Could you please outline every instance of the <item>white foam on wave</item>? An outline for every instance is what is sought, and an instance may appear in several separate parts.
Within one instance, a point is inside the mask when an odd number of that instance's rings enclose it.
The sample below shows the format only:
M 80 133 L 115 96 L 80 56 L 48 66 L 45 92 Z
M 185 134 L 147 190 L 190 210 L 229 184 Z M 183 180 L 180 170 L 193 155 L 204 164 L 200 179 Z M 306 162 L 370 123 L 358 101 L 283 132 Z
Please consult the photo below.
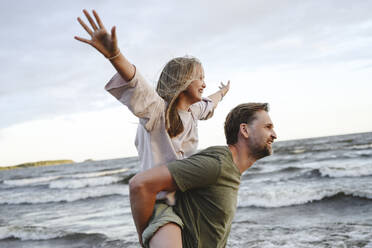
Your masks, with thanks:
M 372 143 L 368 144 L 354 145 L 349 148 L 353 149 L 367 149 L 372 148 Z
M 74 175 L 71 175 L 71 177 L 76 178 L 83 178 L 98 177 L 110 175 L 116 174 L 124 172 L 128 170 L 128 168 L 124 168 L 122 169 L 110 170 L 97 172 L 83 173 L 78 174 Z
M 34 184 L 40 184 L 47 183 L 53 180 L 59 179 L 62 176 L 50 176 L 46 177 L 38 177 L 32 178 L 16 179 L 6 180 L 2 182 L 6 185 L 15 186 L 24 186 Z
M 307 163 L 303 165 L 303 168 L 316 169 L 320 172 L 321 176 L 325 176 L 333 178 L 346 177 L 360 177 L 372 175 L 372 161 L 368 160 L 359 160 L 349 159 L 351 160 L 328 161 L 322 161 Z
M 342 177 L 358 177 L 372 175 L 372 166 L 354 166 L 346 169 L 344 168 L 334 167 L 330 167 L 320 168 L 319 171 L 320 172 L 322 176 L 326 176 L 335 178 Z
M 16 226 L 9 226 L 5 227 L 0 227 L 0 239 L 14 238 L 22 240 L 45 240 L 62 237 L 67 235 L 68 233 L 58 230 L 54 230 L 50 228 L 41 227 L 33 226 L 20 227 Z
M 372 199 L 372 181 L 368 178 L 361 178 L 357 180 L 352 180 L 352 178 L 344 178 L 340 179 L 335 179 L 331 182 L 327 181 L 298 181 L 267 183 L 250 184 L 249 182 L 242 186 L 239 192 L 239 207 L 247 207 L 251 206 L 271 208 L 305 204 L 308 203 L 321 200 L 325 198 L 334 196 L 340 193 L 343 193 L 347 195 Z
M 264 175 L 261 173 L 257 176 L 254 175 L 247 179 L 250 183 L 258 183 L 273 182 L 277 182 L 281 181 L 290 180 L 298 177 L 308 171 L 304 171 L 306 172 L 299 171 L 290 173 L 286 173 L 284 172 L 282 173 L 281 174 L 279 170 L 278 172 L 274 177 L 272 173 L 268 173 L 267 175 Z
M 129 169 L 127 168 L 120 169 L 110 170 L 98 172 L 84 173 L 72 175 L 64 175 L 54 176 L 38 177 L 30 178 L 14 179 L 4 180 L 3 183 L 4 185 L 20 187 L 31 185 L 41 185 L 50 184 L 52 188 L 77 188 L 90 186 L 110 184 L 110 180 L 112 184 L 121 180 L 116 177 L 105 178 L 105 176 L 118 174 L 124 172 L 125 172 Z M 68 178 L 76 178 L 81 179 L 88 178 L 96 178 L 98 179 L 86 180 L 73 180 L 73 179 L 69 181 Z M 60 179 L 65 179 L 67 180 L 56 181 Z
M 0 204 L 36 204 L 58 202 L 71 202 L 91 198 L 95 198 L 113 195 L 119 195 L 128 196 L 128 185 L 108 185 L 106 186 L 100 186 L 92 188 L 90 187 L 86 188 L 74 189 L 48 189 L 37 191 L 21 191 L 10 195 L 5 192 L 0 192 Z
M 293 154 L 301 154 L 305 152 L 307 150 L 303 147 L 295 147 L 292 151 Z
M 100 176 L 102 177 L 90 178 L 70 179 L 69 179 L 54 181 L 49 184 L 49 188 L 64 189 L 75 189 L 87 187 L 101 186 L 106 185 L 112 184 L 118 182 L 123 179 L 121 177 L 105 176 Z

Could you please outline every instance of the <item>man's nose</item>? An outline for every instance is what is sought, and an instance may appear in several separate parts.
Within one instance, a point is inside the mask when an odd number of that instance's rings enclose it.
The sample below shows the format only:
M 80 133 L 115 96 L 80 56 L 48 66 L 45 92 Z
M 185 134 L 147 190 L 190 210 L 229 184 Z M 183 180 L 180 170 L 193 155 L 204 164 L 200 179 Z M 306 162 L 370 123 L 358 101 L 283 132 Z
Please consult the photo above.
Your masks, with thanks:
M 273 139 L 277 139 L 277 136 L 275 131 L 273 129 L 272 132 L 272 137 Z

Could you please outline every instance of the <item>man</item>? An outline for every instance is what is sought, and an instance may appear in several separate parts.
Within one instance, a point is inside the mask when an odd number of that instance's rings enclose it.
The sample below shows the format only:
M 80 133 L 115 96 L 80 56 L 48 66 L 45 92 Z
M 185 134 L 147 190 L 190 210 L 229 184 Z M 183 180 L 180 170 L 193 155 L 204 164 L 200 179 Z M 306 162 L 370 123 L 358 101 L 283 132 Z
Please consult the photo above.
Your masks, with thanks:
M 225 122 L 225 134 L 228 146 L 220 146 L 210 147 L 186 159 L 172 162 L 167 165 L 160 166 L 138 174 L 130 180 L 130 197 L 132 212 L 141 244 L 152 247 L 175 247 L 175 243 L 179 247 L 225 247 L 237 205 L 237 197 L 241 174 L 251 166 L 256 160 L 272 154 L 272 144 L 276 137 L 273 124 L 268 114 L 268 103 L 248 103 L 239 105 L 229 112 Z M 164 204 L 154 209 L 156 194 L 161 191 L 176 191 L 177 205 L 170 207 Z M 156 234 L 157 240 L 151 239 L 152 235 L 161 227 L 170 223 L 178 226 L 182 232 L 182 242 L 177 240 L 181 235 L 164 232 L 164 236 Z

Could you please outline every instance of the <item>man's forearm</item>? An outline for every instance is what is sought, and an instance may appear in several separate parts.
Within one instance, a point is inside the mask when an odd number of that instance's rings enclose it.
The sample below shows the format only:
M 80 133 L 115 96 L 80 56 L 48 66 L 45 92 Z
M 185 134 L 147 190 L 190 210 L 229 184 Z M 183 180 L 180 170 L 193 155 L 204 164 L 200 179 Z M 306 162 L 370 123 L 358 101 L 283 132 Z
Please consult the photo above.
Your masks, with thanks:
M 130 199 L 131 209 L 133 217 L 136 227 L 138 233 L 141 241 L 141 237 L 144 230 L 147 226 L 150 219 L 152 215 L 156 199 L 156 193 L 151 192 L 143 186 L 137 186 L 135 185 L 130 187 Z
M 140 173 L 139 173 L 131 179 L 129 183 L 130 193 L 130 200 L 132 213 L 133 217 L 139 237 L 140 242 L 142 243 L 142 234 L 144 230 L 147 226 L 150 219 L 152 215 L 155 204 L 157 192 L 164 191 L 172 192 L 178 190 L 178 188 L 173 179 L 167 167 L 163 165 L 161 166 L 157 166 L 153 168 Z

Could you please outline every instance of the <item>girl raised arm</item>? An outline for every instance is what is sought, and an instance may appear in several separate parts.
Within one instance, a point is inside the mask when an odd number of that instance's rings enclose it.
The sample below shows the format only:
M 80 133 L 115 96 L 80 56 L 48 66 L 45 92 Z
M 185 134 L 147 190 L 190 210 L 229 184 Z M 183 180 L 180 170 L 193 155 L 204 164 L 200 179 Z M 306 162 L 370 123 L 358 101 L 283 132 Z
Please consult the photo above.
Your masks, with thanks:
M 111 30 L 111 34 L 108 33 L 99 16 L 95 10 L 92 11 L 96 21 L 96 23 L 90 15 L 87 10 L 84 9 L 83 12 L 89 22 L 91 27 L 90 27 L 78 16 L 77 20 L 90 36 L 91 40 L 76 36 L 75 37 L 76 40 L 86 43 L 97 49 L 102 55 L 109 59 L 112 64 L 116 69 L 123 79 L 128 81 L 133 78 L 135 72 L 135 68 L 124 56 L 120 51 L 117 44 L 116 28 L 114 25 Z

